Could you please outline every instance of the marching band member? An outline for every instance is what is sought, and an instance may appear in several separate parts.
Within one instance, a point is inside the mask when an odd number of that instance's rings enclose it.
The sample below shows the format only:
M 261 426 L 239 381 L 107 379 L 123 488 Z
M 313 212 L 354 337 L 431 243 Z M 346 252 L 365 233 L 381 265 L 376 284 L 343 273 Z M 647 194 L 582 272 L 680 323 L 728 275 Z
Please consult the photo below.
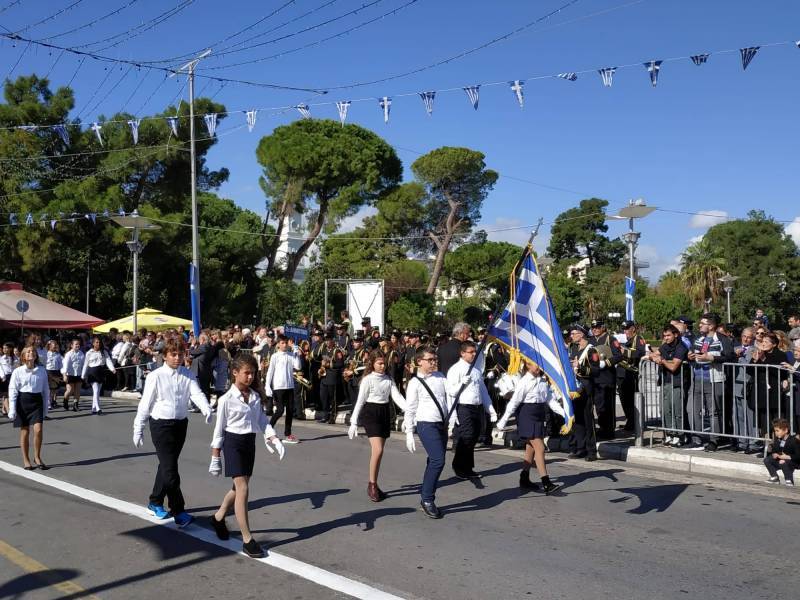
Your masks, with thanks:
M 449 411 L 447 391 L 447 380 L 437 369 L 437 357 L 434 349 L 429 346 L 418 349 L 415 357 L 416 373 L 409 381 L 406 392 L 405 426 L 406 434 L 406 445 L 409 452 L 415 453 L 414 426 L 428 456 L 421 489 L 421 508 L 429 518 L 438 519 L 442 517 L 442 513 L 435 503 L 435 494 L 438 481 L 444 467 L 448 433 L 447 415 Z
M 99 337 L 94 337 L 92 341 L 92 348 L 86 352 L 85 358 L 81 375 L 82 379 L 91 385 L 93 394 L 92 403 L 92 414 L 102 414 L 102 410 L 100 406 L 100 397 L 101 389 L 105 381 L 106 368 L 112 373 L 116 373 L 116 369 L 107 351 L 103 348 L 102 343 Z
M 379 351 L 373 351 L 369 354 L 364 376 L 360 384 L 358 399 L 352 413 L 348 434 L 351 440 L 357 436 L 359 422 L 364 428 L 371 448 L 367 494 L 371 501 L 379 502 L 385 499 L 386 495 L 378 486 L 378 478 L 385 441 L 390 436 L 391 422 L 389 401 L 390 397 L 402 411 L 406 405 L 405 399 L 399 391 L 392 378 L 386 372 L 385 356 Z
M 9 383 L 9 418 L 13 420 L 15 428 L 20 428 L 20 446 L 25 470 L 32 470 L 38 467 L 44 471 L 49 468 L 43 462 L 41 456 L 41 450 L 43 439 L 43 421 L 47 414 L 49 403 L 49 390 L 47 373 L 44 367 L 38 364 L 38 354 L 35 346 L 28 346 L 21 351 L 20 358 L 21 365 L 12 372 Z M 34 465 L 31 465 L 29 454 L 29 430 L 32 423 L 34 431 Z
M 547 408 L 566 418 L 564 409 L 555 398 L 548 382 L 541 369 L 533 362 L 525 362 L 526 373 L 518 383 L 502 417 L 497 423 L 498 430 L 504 430 L 511 415 L 517 414 L 517 427 L 519 439 L 526 441 L 523 465 L 519 480 L 519 487 L 524 490 L 538 490 L 540 486 L 530 481 L 530 469 L 534 462 L 542 482 L 542 488 L 546 494 L 552 493 L 560 487 L 550 481 L 546 468 L 544 439 L 546 432 Z

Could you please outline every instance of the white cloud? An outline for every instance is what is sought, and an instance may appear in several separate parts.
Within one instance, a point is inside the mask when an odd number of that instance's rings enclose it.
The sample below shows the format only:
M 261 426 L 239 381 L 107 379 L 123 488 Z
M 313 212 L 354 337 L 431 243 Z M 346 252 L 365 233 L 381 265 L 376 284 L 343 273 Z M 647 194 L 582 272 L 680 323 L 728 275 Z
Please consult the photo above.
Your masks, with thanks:
M 705 235 L 698 235 L 691 237 L 688 241 L 687 246 L 696 244 L 703 240 L 704 236 Z
M 655 284 L 664 273 L 671 270 L 679 270 L 680 266 L 680 255 L 670 256 L 660 251 L 653 245 L 642 244 L 637 247 L 636 255 L 637 261 L 649 262 L 649 267 L 642 270 L 642 275 L 648 278 L 651 283 Z
M 361 226 L 364 218 L 377 214 L 377 209 L 373 207 L 364 207 L 355 214 L 351 216 L 347 217 L 342 220 L 336 233 L 348 233 L 354 231 L 356 228 Z
M 717 224 L 725 222 L 728 218 L 728 214 L 726 211 L 716 210 L 701 210 L 699 213 L 692 216 L 689 222 L 689 227 L 691 228 L 702 229 L 711 227 Z
M 790 236 L 799 247 L 800 245 L 800 217 L 796 217 L 792 222 L 785 227 L 786 234 Z

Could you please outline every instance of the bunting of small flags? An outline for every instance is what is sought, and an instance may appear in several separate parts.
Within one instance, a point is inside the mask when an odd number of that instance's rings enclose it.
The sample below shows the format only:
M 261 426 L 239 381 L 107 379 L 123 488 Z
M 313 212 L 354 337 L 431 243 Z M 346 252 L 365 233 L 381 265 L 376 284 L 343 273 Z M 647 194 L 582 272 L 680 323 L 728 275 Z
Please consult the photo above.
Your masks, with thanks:
M 18 127 L 18 129 L 22 129 L 24 131 L 31 133 L 31 132 L 35 132 L 38 128 L 37 126 L 33 125 L 23 125 Z
M 31 213 L 29 213 L 26 215 L 26 219 L 25 224 L 29 226 L 33 225 L 33 217 Z
M 65 125 L 59 124 L 54 126 L 54 129 L 61 139 L 65 146 L 70 146 L 70 141 L 69 134 L 67 130 Z
M 523 88 L 524 84 L 524 80 L 515 80 L 509 83 L 511 91 L 514 93 L 521 109 L 523 108 L 524 104 Z
M 479 100 L 479 93 L 480 85 L 474 85 L 465 87 L 463 89 L 467 95 L 469 100 L 473 107 L 477 112 Z
M 95 123 L 92 123 L 91 128 L 94 132 L 101 146 L 103 146 L 104 145 L 103 140 L 101 134 L 102 124 L 97 122 L 93 122 Z
M 419 93 L 419 95 L 422 100 L 424 104 L 425 109 L 428 116 L 432 116 L 432 114 L 436 92 L 434 91 L 428 91 Z
M 169 125 L 173 135 L 177 137 L 178 135 L 178 117 L 176 116 L 174 117 L 166 117 L 166 119 Z
M 385 96 L 379 100 L 379 105 L 382 109 L 384 118 L 384 122 L 388 124 L 389 120 L 390 108 L 392 102 L 390 97 Z
M 347 116 L 348 110 L 351 104 L 351 101 L 337 101 L 336 106 L 339 116 L 342 127 L 344 126 Z
M 799 40 L 795 42 L 795 44 L 798 48 L 799 50 L 800 48 L 800 40 Z
M 10 213 L 9 216 L 9 224 L 13 226 L 18 225 L 17 217 L 15 213 Z
M 257 110 L 248 110 L 246 113 L 246 120 L 249 132 L 252 132 L 255 126 L 257 117 Z
M 699 66 L 706 63 L 710 55 L 706 53 L 702 54 L 694 55 L 690 57 L 693 63 L 697 66 Z
M 308 104 L 300 104 L 295 107 L 301 115 L 303 119 L 310 119 L 312 118 L 310 110 Z
M 99 215 L 95 212 L 90 212 L 82 213 L 74 212 L 66 214 L 58 211 L 57 215 L 48 215 L 45 211 L 36 217 L 31 211 L 25 214 L 24 224 L 27 226 L 32 226 L 38 222 L 44 228 L 48 220 L 52 230 L 55 229 L 58 222 L 68 220 L 74 224 L 79 219 L 84 219 L 92 222 L 95 226 L 97 223 L 97 217 L 100 216 L 105 219 L 110 219 L 110 212 L 107 208 Z M 8 213 L 9 226 L 20 226 L 17 213 Z M 126 212 L 120 207 L 117 212 L 121 216 L 126 216 Z
M 604 68 L 597 71 L 601 76 L 604 87 L 611 87 L 613 82 L 613 77 L 617 67 L 613 67 L 609 68 Z
M 562 73 L 559 73 L 556 77 L 561 78 L 573 82 L 577 80 L 578 76 L 575 72 L 566 72 Z
M 131 130 L 132 137 L 133 139 L 134 145 L 138 145 L 139 131 L 139 127 L 141 120 L 139 119 L 132 120 L 128 120 L 127 122 Z
M 204 117 L 205 123 L 208 131 L 209 137 L 214 137 L 216 129 L 217 123 L 217 114 L 215 113 L 205 114 Z
M 96 213 L 89 213 L 84 216 L 89 220 L 91 220 L 93 224 L 96 224 Z
M 754 46 L 740 49 L 743 70 L 746 70 L 748 66 L 760 48 L 760 46 Z
M 651 83 L 653 87 L 656 87 L 658 80 L 658 76 L 662 62 L 661 60 L 655 60 L 644 63 L 644 65 L 648 72 L 650 76 Z

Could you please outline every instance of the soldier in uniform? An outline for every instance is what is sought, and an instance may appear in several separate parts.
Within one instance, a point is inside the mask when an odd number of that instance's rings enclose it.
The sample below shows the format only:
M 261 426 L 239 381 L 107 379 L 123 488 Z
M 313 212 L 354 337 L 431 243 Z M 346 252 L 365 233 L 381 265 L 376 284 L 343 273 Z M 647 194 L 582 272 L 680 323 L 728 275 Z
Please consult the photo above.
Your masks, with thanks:
M 343 323 L 337 323 L 335 326 L 335 332 L 334 339 L 336 346 L 343 349 L 349 353 L 351 349 L 350 344 L 351 337 L 347 332 L 347 325 Z
M 597 412 L 598 430 L 597 435 L 599 439 L 614 439 L 616 419 L 616 365 L 622 360 L 621 345 L 619 341 L 608 332 L 603 321 L 596 318 L 591 324 L 593 338 L 591 342 L 600 355 L 599 365 L 594 366 L 592 371 L 594 404 Z
M 508 356 L 502 345 L 493 340 L 487 343 L 484 350 L 484 382 L 495 410 L 500 416 L 504 413 L 507 402 L 500 394 L 495 384 L 508 370 Z M 489 419 L 484 419 L 482 436 L 478 440 L 486 447 L 492 447 L 492 431 L 493 425 Z M 480 326 L 477 330 L 478 338 L 482 340 L 486 334 L 486 330 Z
M 584 458 L 589 461 L 596 460 L 596 438 L 594 412 L 592 372 L 592 365 L 598 364 L 600 360 L 599 355 L 593 345 L 589 343 L 588 332 L 581 324 L 574 324 L 569 328 L 571 341 L 570 348 L 570 357 L 579 385 L 579 396 L 573 400 L 575 419 L 569 441 L 570 454 L 568 458 Z
M 344 365 L 344 351 L 335 345 L 333 332 L 325 332 L 322 350 L 322 363 L 318 373 L 320 380 L 320 398 L 323 417 L 317 420 L 326 420 L 330 423 L 335 423 L 336 414 L 338 409 L 338 403 L 341 399 L 342 389 L 342 373 Z
M 322 359 L 324 350 L 323 335 L 323 331 L 318 328 L 313 328 L 311 338 L 311 348 L 309 356 L 310 370 L 310 380 L 312 384 L 310 403 L 314 406 L 316 420 L 320 420 L 322 412 L 321 399 L 321 379 L 319 375 L 319 371 L 322 365 Z
M 367 359 L 367 353 L 364 343 L 363 331 L 357 331 L 351 342 L 351 348 L 345 359 L 345 365 L 342 376 L 343 378 L 344 395 L 348 403 L 354 405 L 358 396 L 358 390 Z
M 638 389 L 639 362 L 647 354 L 646 343 L 643 337 L 637 334 L 637 326 L 635 322 L 626 320 L 621 323 L 621 328 L 627 339 L 625 343 L 620 345 L 622 359 L 617 366 L 617 380 L 618 392 L 626 420 L 623 429 L 630 432 L 635 430 L 635 395 Z

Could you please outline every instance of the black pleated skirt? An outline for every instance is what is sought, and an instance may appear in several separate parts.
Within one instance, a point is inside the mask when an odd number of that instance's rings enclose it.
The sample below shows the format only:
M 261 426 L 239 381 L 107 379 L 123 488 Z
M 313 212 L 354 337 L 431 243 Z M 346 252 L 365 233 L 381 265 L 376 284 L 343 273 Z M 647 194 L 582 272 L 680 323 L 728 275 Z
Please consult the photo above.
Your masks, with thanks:
M 225 467 L 225 477 L 252 476 L 255 459 L 256 444 L 255 446 L 256 433 L 238 434 L 226 431 L 224 435 L 222 450 Z
M 96 383 L 100 383 L 101 385 L 105 383 L 106 373 L 107 367 L 101 365 L 94 367 L 88 367 L 86 374 L 86 380 L 88 384 Z
M 32 424 L 43 422 L 44 413 L 43 396 L 41 393 L 26 393 L 22 392 L 17 396 L 16 405 L 16 416 L 14 422 L 14 428 L 26 427 Z
M 520 439 L 528 440 L 533 439 L 544 439 L 546 432 L 547 405 L 543 403 L 526 403 L 521 405 L 517 415 L 518 431 L 518 435 Z
M 381 404 L 366 402 L 363 407 L 359 416 L 359 424 L 365 429 L 367 437 L 374 437 L 389 438 L 391 430 L 391 413 L 389 403 Z

